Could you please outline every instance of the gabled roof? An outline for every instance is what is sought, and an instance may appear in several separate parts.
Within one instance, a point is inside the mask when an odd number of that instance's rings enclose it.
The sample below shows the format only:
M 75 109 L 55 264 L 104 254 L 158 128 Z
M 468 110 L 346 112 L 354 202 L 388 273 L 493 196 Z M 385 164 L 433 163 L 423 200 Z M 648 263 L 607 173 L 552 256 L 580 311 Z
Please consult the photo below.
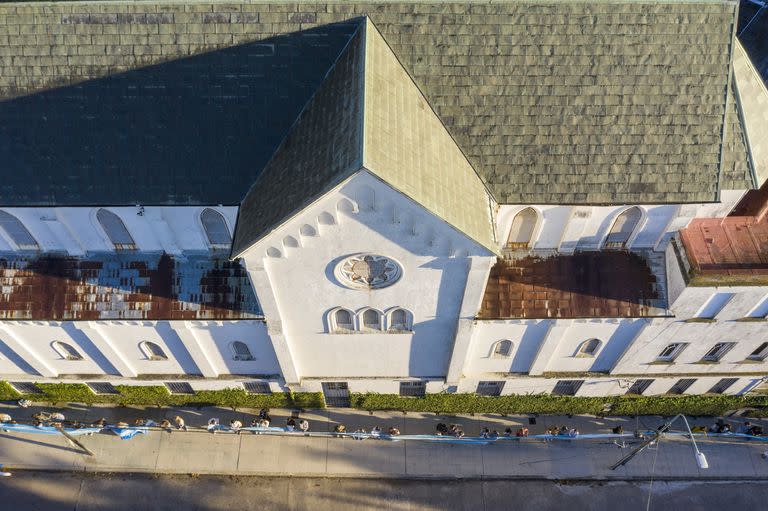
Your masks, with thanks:
M 369 2 L 180 2 L 162 0 L 131 3 L 107 2 L 0 3 L 0 34 L 9 34 L 0 75 L 0 157 L 5 178 L 0 185 L 0 205 L 149 204 L 235 204 L 242 198 L 348 38 L 351 29 L 327 26 L 368 14 L 500 203 L 675 203 L 717 201 L 718 179 L 744 182 L 741 163 L 730 178 L 720 166 L 728 91 L 727 86 L 737 3 L 732 0 L 565 1 Z
M 491 198 L 481 180 L 420 91 L 371 22 L 366 19 L 352 38 L 273 156 L 241 204 L 232 250 L 233 257 L 239 256 L 250 246 L 299 211 L 356 172 L 365 169 L 491 251 L 496 250 L 491 211 Z
M 737 41 L 733 61 L 734 77 L 745 139 L 754 173 L 757 189 L 768 180 L 768 90 L 741 44 Z

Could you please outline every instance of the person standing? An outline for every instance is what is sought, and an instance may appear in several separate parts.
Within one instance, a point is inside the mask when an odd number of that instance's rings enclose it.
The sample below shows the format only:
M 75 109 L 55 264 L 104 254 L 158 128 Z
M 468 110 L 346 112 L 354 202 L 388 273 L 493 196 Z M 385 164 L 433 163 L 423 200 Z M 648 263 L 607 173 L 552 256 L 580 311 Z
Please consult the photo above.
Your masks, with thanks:
M 176 425 L 176 429 L 179 430 L 188 431 L 188 429 L 183 418 L 181 416 L 177 415 L 174 419 L 175 425 Z
M 307 433 L 309 429 L 309 422 L 305 419 L 301 419 L 298 424 L 299 429 L 304 433 Z

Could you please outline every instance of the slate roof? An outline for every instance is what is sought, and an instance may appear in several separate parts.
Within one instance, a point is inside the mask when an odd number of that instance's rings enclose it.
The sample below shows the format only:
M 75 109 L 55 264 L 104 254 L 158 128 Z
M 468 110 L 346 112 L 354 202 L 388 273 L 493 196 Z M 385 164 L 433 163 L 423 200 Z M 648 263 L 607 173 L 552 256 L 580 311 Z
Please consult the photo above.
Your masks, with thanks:
M 646 317 L 666 315 L 664 294 L 660 289 L 662 278 L 655 275 L 648 262 L 640 254 L 621 251 L 596 251 L 554 255 L 550 257 L 527 256 L 509 260 L 499 259 L 490 272 L 478 319 L 582 318 L 603 317 Z
M 239 256 L 252 244 L 295 213 L 358 171 L 367 170 L 493 252 L 496 246 L 491 215 L 491 199 L 481 180 L 381 35 L 369 20 L 365 20 L 342 53 L 240 206 L 233 246 L 233 257 Z
M 262 313 L 245 269 L 237 262 L 230 262 L 224 254 L 189 254 L 181 258 L 163 254 L 133 253 L 129 252 L 117 253 L 109 252 L 79 258 L 59 255 L 22 255 L 18 253 L 0 254 L 0 320 L 229 320 L 262 318 Z
M 93 2 L 0 5 L 0 40 L 0 87 L 0 156 L 7 178 L 0 186 L 0 204 L 233 204 L 242 198 L 350 36 L 349 27 L 329 31 L 324 25 L 368 14 L 500 203 L 674 203 L 716 201 L 736 2 L 729 0 L 686 2 L 651 0 L 606 2 L 506 2 L 266 3 Z M 732 176 L 723 169 L 723 181 L 740 182 L 739 170 Z M 128 75 L 107 76 L 134 68 Z

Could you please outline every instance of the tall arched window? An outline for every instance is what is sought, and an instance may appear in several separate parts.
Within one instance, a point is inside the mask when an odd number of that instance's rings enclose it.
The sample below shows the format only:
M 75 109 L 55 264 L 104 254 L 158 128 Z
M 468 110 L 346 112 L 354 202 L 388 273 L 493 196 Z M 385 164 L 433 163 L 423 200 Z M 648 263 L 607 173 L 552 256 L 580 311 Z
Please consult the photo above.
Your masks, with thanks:
M 513 343 L 509 340 L 502 340 L 495 343 L 492 354 L 493 358 L 506 358 L 510 356 L 512 351 Z
M 106 233 L 116 250 L 136 250 L 136 245 L 134 240 L 125 226 L 122 220 L 115 214 L 108 210 L 102 208 L 97 211 L 97 219 L 105 233 Z
M 223 215 L 219 212 L 210 208 L 205 208 L 199 216 L 209 242 L 214 247 L 227 247 L 231 245 L 231 236 Z
M 244 343 L 240 341 L 236 341 L 231 344 L 231 348 L 233 352 L 233 359 L 237 361 L 248 361 L 255 360 L 248 346 Z
M 59 341 L 54 341 L 52 345 L 55 351 L 63 358 L 67 360 L 76 361 L 83 360 L 83 356 L 71 345 L 67 343 Z
M 35 250 L 39 249 L 38 243 L 18 218 L 0 209 L 0 226 L 16 245 L 19 249 L 26 250 Z
M 591 357 L 595 355 L 600 346 L 601 342 L 599 339 L 593 338 L 582 342 L 577 351 L 577 356 L 587 357 Z
M 368 309 L 363 312 L 363 325 L 366 330 L 381 330 L 381 316 L 379 312 L 373 309 Z
M 407 331 L 411 329 L 409 318 L 409 313 L 405 310 L 399 307 L 390 313 L 389 326 L 389 330 L 402 331 Z
M 608 249 L 621 249 L 625 248 L 627 243 L 638 225 L 642 217 L 642 211 L 636 206 L 623 211 L 615 220 L 605 241 L 604 247 Z
M 354 329 L 353 316 L 351 312 L 345 309 L 339 309 L 334 312 L 333 316 L 334 330 L 347 331 L 353 331 Z
M 157 344 L 153 342 L 145 341 L 140 342 L 140 349 L 149 360 L 153 360 L 158 361 L 163 360 L 167 360 L 168 358 L 166 354 L 162 348 Z
M 513 220 L 507 241 L 506 248 L 511 249 L 524 249 L 530 246 L 538 218 L 537 212 L 532 208 L 528 207 L 516 214 Z

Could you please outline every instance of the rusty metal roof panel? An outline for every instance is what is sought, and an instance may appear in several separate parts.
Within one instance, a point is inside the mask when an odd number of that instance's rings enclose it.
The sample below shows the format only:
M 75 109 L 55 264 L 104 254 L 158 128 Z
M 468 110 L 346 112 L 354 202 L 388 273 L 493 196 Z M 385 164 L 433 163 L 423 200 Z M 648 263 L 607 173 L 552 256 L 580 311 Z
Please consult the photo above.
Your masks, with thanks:
M 246 271 L 239 263 L 229 261 L 225 254 L 195 253 L 177 257 L 162 253 L 99 253 L 80 258 L 62 255 L 23 255 L 8 253 L 0 255 L 0 320 L 137 320 L 254 319 L 262 317 L 262 313 Z
M 657 276 L 652 267 L 660 268 L 660 264 L 649 260 L 654 254 L 643 255 L 621 251 L 599 251 L 545 256 L 531 255 L 515 259 L 499 259 L 491 271 L 478 319 L 526 318 L 650 317 L 666 315 L 665 294 L 663 290 L 663 276 Z

